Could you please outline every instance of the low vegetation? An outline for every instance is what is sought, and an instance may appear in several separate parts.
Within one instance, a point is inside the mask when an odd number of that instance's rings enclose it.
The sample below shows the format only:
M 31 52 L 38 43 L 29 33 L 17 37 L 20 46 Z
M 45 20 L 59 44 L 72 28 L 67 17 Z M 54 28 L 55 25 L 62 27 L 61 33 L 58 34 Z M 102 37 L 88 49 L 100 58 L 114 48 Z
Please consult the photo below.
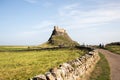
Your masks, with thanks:
M 103 54 L 99 53 L 100 57 L 101 57 L 100 61 L 96 64 L 94 71 L 93 71 L 89 80 L 110 80 L 110 68 L 108 62 Z
M 25 46 L 0 46 L 0 51 L 7 51 L 20 50 L 25 50 L 29 47 Z
M 49 50 L 31 51 L 23 51 L 19 52 L 9 51 L 9 47 L 8 49 L 7 47 L 8 51 L 2 52 L 0 52 L 0 80 L 26 80 L 32 77 L 41 73 L 45 73 L 47 71 L 51 68 L 60 65 L 58 64 L 62 64 L 64 62 L 68 62 L 66 61 L 72 60 L 79 57 L 85 53 L 86 52 L 81 50 L 75 49 L 65 49 Z M 11 49 L 15 49 L 17 48 L 13 48 Z
M 120 45 L 107 45 L 106 48 L 107 49 L 112 52 L 119 54 L 120 54 Z

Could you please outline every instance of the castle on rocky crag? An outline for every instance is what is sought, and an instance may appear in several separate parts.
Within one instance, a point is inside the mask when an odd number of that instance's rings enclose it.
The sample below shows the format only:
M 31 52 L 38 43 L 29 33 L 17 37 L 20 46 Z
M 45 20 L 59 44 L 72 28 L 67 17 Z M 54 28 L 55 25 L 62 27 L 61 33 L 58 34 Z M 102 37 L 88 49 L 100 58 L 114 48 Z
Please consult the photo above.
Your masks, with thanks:
M 54 28 L 50 37 L 48 40 L 48 44 L 50 44 L 56 46 L 65 46 L 63 47 L 68 46 L 75 46 L 79 45 L 79 44 L 71 39 L 67 33 L 68 32 L 64 29 L 57 27 L 59 26 L 54 26 Z
M 58 27 L 59 26 L 54 26 L 54 30 L 57 32 L 64 33 L 66 33 L 66 30 L 63 29 Z

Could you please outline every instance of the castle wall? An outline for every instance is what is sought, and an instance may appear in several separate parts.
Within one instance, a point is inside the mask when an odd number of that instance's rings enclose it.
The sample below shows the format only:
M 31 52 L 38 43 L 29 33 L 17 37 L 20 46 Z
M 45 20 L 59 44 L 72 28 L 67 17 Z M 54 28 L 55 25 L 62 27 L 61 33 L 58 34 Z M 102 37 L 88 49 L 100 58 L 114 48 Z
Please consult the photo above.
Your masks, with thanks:
M 65 33 L 67 31 L 63 29 L 58 27 L 59 26 L 54 26 L 54 29 L 58 32 Z
M 85 54 L 85 55 L 77 59 L 61 64 L 59 67 L 51 69 L 50 71 L 45 73 L 46 74 L 42 74 L 38 75 L 31 79 L 32 80 L 87 80 L 89 78 L 90 74 L 94 69 L 95 65 L 99 60 L 100 58 L 97 51 L 92 51 L 94 52 L 89 52 L 89 54 Z

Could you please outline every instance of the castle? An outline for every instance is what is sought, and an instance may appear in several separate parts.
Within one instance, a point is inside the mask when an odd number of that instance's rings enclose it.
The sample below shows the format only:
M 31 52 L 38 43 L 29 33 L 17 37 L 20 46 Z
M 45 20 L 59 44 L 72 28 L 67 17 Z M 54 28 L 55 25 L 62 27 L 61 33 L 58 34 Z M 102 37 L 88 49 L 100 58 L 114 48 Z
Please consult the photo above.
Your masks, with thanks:
M 59 26 L 54 26 L 54 30 L 57 32 L 64 33 L 66 33 L 66 30 L 63 29 L 58 27 Z
M 57 27 L 59 26 L 54 26 L 54 30 L 53 30 L 51 35 L 49 39 L 48 38 L 48 43 L 55 46 L 75 46 L 79 45 L 79 44 L 71 39 L 67 33 L 68 32 L 64 29 Z

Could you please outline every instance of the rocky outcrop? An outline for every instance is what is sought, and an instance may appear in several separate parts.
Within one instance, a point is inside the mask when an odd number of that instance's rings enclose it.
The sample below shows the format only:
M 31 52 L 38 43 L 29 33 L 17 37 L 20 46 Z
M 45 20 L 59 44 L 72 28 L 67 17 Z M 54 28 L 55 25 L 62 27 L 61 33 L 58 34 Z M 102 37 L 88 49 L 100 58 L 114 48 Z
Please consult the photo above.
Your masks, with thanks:
M 31 79 L 32 80 L 87 80 L 87 79 L 90 75 L 90 74 L 93 70 L 95 65 L 98 61 L 100 58 L 97 51 L 94 51 L 90 52 L 79 58 L 62 64 L 60 66 L 49 70 L 50 71 L 44 74 L 44 75 L 42 74 L 38 75 Z
M 57 46 L 64 46 L 62 47 L 69 46 L 78 46 L 79 44 L 71 39 L 68 35 L 66 31 L 67 30 L 62 29 L 57 26 L 54 26 L 54 29 L 51 36 L 50 37 L 48 41 L 48 45 L 49 44 Z

